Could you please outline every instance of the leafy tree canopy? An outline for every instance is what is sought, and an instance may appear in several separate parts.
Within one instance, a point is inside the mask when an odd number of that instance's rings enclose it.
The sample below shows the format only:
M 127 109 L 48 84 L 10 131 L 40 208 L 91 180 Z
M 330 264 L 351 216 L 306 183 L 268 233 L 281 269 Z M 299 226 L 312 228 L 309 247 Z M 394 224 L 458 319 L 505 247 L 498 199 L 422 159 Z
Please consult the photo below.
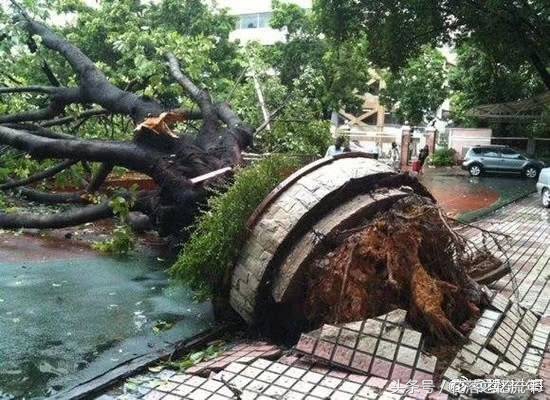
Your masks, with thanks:
M 453 92 L 452 99 L 453 112 L 452 118 L 455 123 L 461 123 L 470 125 L 477 122 L 466 116 L 467 111 L 479 105 L 505 102 L 534 96 L 544 90 L 544 86 L 538 75 L 530 63 L 526 62 L 513 69 L 508 65 L 500 62 L 490 55 L 469 43 L 465 42 L 457 50 L 457 66 L 450 70 L 449 79 L 450 86 Z
M 451 41 L 460 42 L 467 39 L 496 60 L 513 68 L 520 66 L 527 62 L 533 66 L 544 82 L 546 87 L 550 90 L 550 40 L 550 8 L 547 0 L 516 1 L 500 0 L 489 1 L 479 0 L 413 0 L 409 1 L 391 0 L 316 0 L 315 7 L 320 19 L 319 27 L 329 36 L 337 40 L 345 40 L 368 31 L 370 43 L 369 50 L 370 59 L 379 66 L 388 67 L 395 71 L 406 65 L 408 58 L 420 53 L 423 46 Z
M 395 73 L 389 73 L 386 79 L 386 87 L 381 94 L 381 101 L 390 106 L 398 105 L 397 112 L 402 122 L 407 121 L 416 125 L 427 119 L 433 118 L 438 108 L 448 96 L 448 89 L 446 81 L 447 72 L 445 57 L 437 50 L 426 46 L 420 55 L 410 59 L 400 71 Z
M 271 26 L 277 29 L 285 29 L 287 33 L 287 43 L 277 43 L 266 55 L 271 65 L 275 66 L 280 75 L 281 81 L 284 85 L 290 86 L 297 79 L 306 72 L 314 85 L 315 96 L 320 100 L 326 117 L 329 111 L 343 107 L 351 111 L 357 111 L 361 104 L 360 96 L 367 91 L 368 83 L 371 78 L 369 71 L 371 67 L 367 56 L 367 52 L 369 47 L 366 35 L 358 35 L 348 40 L 339 41 L 333 40 L 322 35 L 316 13 L 301 9 L 297 5 L 273 1 L 274 11 Z

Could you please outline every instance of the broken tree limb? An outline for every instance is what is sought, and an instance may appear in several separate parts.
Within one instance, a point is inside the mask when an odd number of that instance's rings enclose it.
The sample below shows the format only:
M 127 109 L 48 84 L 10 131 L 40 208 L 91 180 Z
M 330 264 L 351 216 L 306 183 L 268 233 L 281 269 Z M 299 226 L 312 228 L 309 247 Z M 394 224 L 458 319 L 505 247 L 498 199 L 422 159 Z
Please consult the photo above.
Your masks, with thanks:
M 30 35 L 41 36 L 40 44 L 62 56 L 76 73 L 78 85 L 75 89 L 56 86 L 32 86 L 16 89 L 5 89 L 6 94 L 25 91 L 50 98 L 50 105 L 44 109 L 8 116 L 0 126 L 0 144 L 22 151 L 37 159 L 75 160 L 83 163 L 98 162 L 103 165 L 95 176 L 85 185 L 90 193 L 98 189 L 114 165 L 148 175 L 158 184 L 158 189 L 150 193 L 141 210 L 153 221 L 156 230 L 163 235 L 186 237 L 184 229 L 189 225 L 206 198 L 207 192 L 203 186 L 209 179 L 194 184 L 193 179 L 214 173 L 211 179 L 221 179 L 225 175 L 215 172 L 221 169 L 234 167 L 242 161 L 241 153 L 252 141 L 252 129 L 237 116 L 228 104 L 214 102 L 206 90 L 200 89 L 177 66 L 175 76 L 191 99 L 199 106 L 200 112 L 179 109 L 171 110 L 153 99 L 146 99 L 130 91 L 131 84 L 123 90 L 110 83 L 107 78 L 81 50 L 43 24 L 35 21 L 13 0 L 22 17 L 22 28 Z M 129 124 L 124 128 L 130 131 L 130 122 L 137 126 L 146 120 L 156 121 L 169 127 L 175 112 L 179 121 L 200 120 L 201 125 L 193 135 L 177 132 L 165 135 L 146 129 L 137 129 L 131 141 L 86 140 L 78 138 L 76 131 L 86 119 L 96 116 L 121 114 L 128 117 Z M 20 194 L 36 201 L 51 203 L 82 202 L 81 193 L 43 193 L 27 187 L 20 187 Z M 72 104 L 79 104 L 90 108 L 76 116 L 64 116 L 65 107 Z M 46 128 L 70 124 L 70 135 Z M 26 215 L 23 220 L 31 224 L 35 217 Z M 70 218 L 63 220 L 79 224 L 80 218 Z M 12 219 L 5 220 L 16 226 Z
M 114 142 L 83 140 L 79 140 L 53 139 L 36 136 L 26 131 L 11 129 L 0 125 L 0 142 L 26 152 L 32 156 L 39 159 L 49 158 L 66 159 L 75 159 L 87 161 L 108 162 L 112 162 L 116 161 L 118 165 L 141 171 L 150 171 L 151 154 L 149 154 L 134 144 L 122 142 Z
M 112 171 L 114 166 L 113 163 L 102 163 L 99 169 L 93 177 L 86 189 L 87 193 L 93 193 L 99 190 L 102 185 L 105 181 L 108 176 Z
M 76 160 L 67 160 L 60 163 L 53 167 L 36 174 L 24 179 L 17 181 L 13 181 L 6 183 L 0 185 L 0 190 L 7 190 L 26 185 L 42 180 L 52 177 L 61 172 L 69 168 L 80 161 Z
M 88 204 L 91 202 L 86 198 L 84 197 L 82 192 L 54 193 L 46 192 L 26 187 L 20 187 L 15 190 L 16 193 L 30 201 L 48 205 L 65 204 Z
M 39 229 L 55 229 L 68 227 L 113 217 L 113 211 L 108 202 L 100 204 L 88 206 L 54 214 L 44 215 L 27 214 L 19 213 L 8 214 L 0 213 L 0 228 L 9 229 L 18 229 L 22 228 Z

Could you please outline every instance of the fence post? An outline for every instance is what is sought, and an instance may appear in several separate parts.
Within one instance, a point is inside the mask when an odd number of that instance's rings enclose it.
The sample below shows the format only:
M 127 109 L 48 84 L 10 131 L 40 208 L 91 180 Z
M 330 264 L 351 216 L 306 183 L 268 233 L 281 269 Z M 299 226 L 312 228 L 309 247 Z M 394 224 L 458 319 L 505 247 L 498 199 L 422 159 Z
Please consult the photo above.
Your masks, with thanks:
M 409 149 L 411 141 L 411 127 L 408 125 L 403 125 L 401 129 L 401 158 L 400 162 L 402 171 L 407 168 L 409 160 Z
M 426 143 L 428 146 L 429 150 L 429 154 L 433 154 L 436 148 L 437 136 L 437 131 L 435 127 L 431 126 L 426 128 Z
M 536 141 L 533 137 L 529 137 L 527 141 L 527 146 L 526 151 L 528 155 L 534 155 L 536 152 Z

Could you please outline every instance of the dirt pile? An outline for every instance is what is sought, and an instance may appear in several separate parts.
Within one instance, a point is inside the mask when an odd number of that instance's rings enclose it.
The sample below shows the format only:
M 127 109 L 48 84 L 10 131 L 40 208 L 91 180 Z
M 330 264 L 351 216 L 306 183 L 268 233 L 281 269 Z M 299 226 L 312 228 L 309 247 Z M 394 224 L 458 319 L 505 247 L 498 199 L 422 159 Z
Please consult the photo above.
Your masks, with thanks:
M 438 342 L 458 343 L 463 340 L 479 316 L 479 309 L 487 304 L 487 300 L 478 284 L 469 276 L 468 272 L 494 270 L 502 267 L 502 262 L 488 252 L 485 239 L 482 246 L 477 248 L 451 227 L 451 222 L 433 202 L 423 197 L 412 195 L 398 201 L 389 209 L 359 227 L 340 232 L 336 241 L 332 240 L 326 251 L 312 260 L 308 269 L 305 303 L 305 315 L 314 327 L 326 323 L 338 323 L 360 320 L 386 313 L 397 308 L 407 309 L 409 322 L 423 332 L 430 334 Z

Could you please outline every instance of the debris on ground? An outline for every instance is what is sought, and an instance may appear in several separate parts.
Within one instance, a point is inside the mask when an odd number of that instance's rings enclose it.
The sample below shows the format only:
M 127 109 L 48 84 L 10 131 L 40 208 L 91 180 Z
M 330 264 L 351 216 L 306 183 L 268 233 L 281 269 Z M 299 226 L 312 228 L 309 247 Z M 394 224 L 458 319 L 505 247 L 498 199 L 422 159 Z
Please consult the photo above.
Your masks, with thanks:
M 275 359 L 281 356 L 282 350 L 278 346 L 262 341 L 254 341 L 252 342 L 238 343 L 230 346 L 216 357 L 198 363 L 185 370 L 185 373 L 203 376 L 207 376 L 212 372 L 217 372 L 223 369 L 233 362 L 238 362 L 244 364 L 249 364 L 261 357 L 265 359 Z

